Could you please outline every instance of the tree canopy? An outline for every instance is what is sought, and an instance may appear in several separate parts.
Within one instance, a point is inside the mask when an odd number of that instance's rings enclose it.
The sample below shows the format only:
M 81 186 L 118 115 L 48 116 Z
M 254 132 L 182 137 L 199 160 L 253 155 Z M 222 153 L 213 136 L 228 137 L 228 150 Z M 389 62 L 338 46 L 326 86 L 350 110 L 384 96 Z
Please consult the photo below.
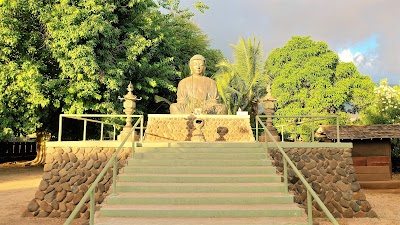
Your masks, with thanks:
M 234 51 L 234 60 L 233 64 L 226 59 L 220 61 L 216 66 L 220 69 L 215 76 L 219 93 L 228 110 L 228 114 L 235 114 L 239 108 L 245 111 L 250 111 L 251 105 L 264 95 L 266 94 L 266 89 L 269 78 L 265 72 L 263 64 L 264 62 L 264 57 L 261 46 L 261 41 L 254 37 L 252 41 L 249 37 L 246 41 L 243 37 L 238 41 L 237 45 L 231 45 Z
M 349 112 L 358 112 L 370 104 L 369 99 L 373 99 L 373 91 L 374 85 L 369 76 L 363 76 L 357 70 L 356 66 L 352 63 L 348 63 L 340 62 L 338 55 L 329 49 L 327 43 L 314 41 L 309 37 L 303 37 L 295 36 L 290 39 L 285 46 L 276 49 L 272 51 L 267 60 L 265 66 L 267 73 L 272 77 L 272 95 L 277 98 L 276 107 L 276 115 L 327 115 L 334 114 L 342 117 L 341 123 L 349 122 Z M 305 133 L 310 133 L 310 127 L 303 126 L 304 131 L 298 131 Z M 276 121 L 275 125 L 289 121 Z M 299 122 L 305 119 L 298 119 L 294 118 L 294 121 Z
M 174 101 L 177 83 L 186 69 L 186 65 L 193 54 L 202 54 L 207 58 L 210 71 L 215 71 L 214 62 L 218 61 L 223 55 L 217 50 L 210 49 L 208 37 L 190 20 L 193 15 L 187 8 L 181 9 L 178 0 L 119 0 L 115 1 L 105 0 L 96 1 L 86 0 L 47 1 L 43 0 L 16 0 L 0 2 L 0 47 L 0 86 L 4 91 L 0 95 L 0 138 L 4 139 L 7 136 L 31 133 L 38 129 L 49 129 L 54 132 L 53 126 L 57 123 L 58 113 L 101 113 L 122 114 L 122 106 L 117 97 L 126 94 L 126 87 L 130 81 L 134 84 L 134 94 L 143 98 L 138 105 L 137 113 L 145 114 L 163 111 L 154 101 L 154 95 L 160 95 Z M 208 7 L 199 1 L 195 6 L 202 11 Z

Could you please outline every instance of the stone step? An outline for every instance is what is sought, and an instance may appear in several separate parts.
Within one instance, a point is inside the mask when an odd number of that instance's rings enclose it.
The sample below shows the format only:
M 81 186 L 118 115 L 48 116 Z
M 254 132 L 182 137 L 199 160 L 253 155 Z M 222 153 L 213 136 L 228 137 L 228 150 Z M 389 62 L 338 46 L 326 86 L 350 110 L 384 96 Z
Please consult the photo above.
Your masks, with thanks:
M 128 159 L 128 166 L 145 166 L 143 165 L 150 166 L 272 166 L 272 161 L 268 159 L 262 160 L 219 160 L 213 159 L 215 160 L 193 159 L 152 159 L 154 160 L 148 159 Z
M 194 148 L 184 147 L 171 148 L 163 147 L 138 147 L 134 149 L 136 153 L 266 153 L 265 149 L 258 147 L 225 147 L 205 147 L 207 148 L 201 147 Z
M 123 169 L 123 173 L 146 173 L 151 174 L 149 173 L 162 174 L 205 174 L 209 173 L 218 174 L 276 174 L 276 168 L 271 166 L 250 166 L 248 167 L 244 166 L 238 167 L 227 167 L 229 166 L 224 167 L 210 166 L 206 167 L 202 166 L 178 166 L 174 167 L 162 166 L 128 166 Z
M 217 204 L 203 205 L 179 205 L 169 204 L 165 205 L 161 204 L 131 204 L 127 205 L 104 205 L 100 210 L 100 216 L 108 217 L 140 217 L 163 218 L 187 218 L 210 217 L 220 218 L 231 217 L 239 217 L 237 218 L 246 217 L 250 218 L 253 217 L 298 217 L 302 215 L 302 210 L 294 204 L 237 204 L 221 205 Z
M 293 196 L 288 194 L 276 192 L 270 193 L 134 193 L 122 192 L 115 196 L 113 195 L 108 196 L 106 200 L 106 204 L 293 204 Z
M 281 182 L 281 177 L 275 174 L 273 175 L 241 174 L 240 175 L 236 174 L 230 175 L 232 174 L 120 174 L 117 179 L 122 182 L 153 182 L 160 183 L 256 183 L 277 182 Z
M 116 188 L 117 192 L 148 192 L 171 193 L 248 193 L 250 192 L 255 193 L 278 192 L 285 192 L 285 187 L 283 183 L 233 183 L 235 184 L 229 183 L 152 183 L 130 182 L 118 182 Z
M 251 225 L 306 225 L 308 224 L 305 218 L 301 217 L 268 217 L 246 218 L 125 218 L 103 217 L 101 218 L 96 218 L 95 223 L 97 225 L 131 225 L 135 224 L 140 225 Z
M 208 153 L 139 153 L 135 152 L 133 156 L 133 158 L 138 159 L 239 159 L 243 160 L 250 159 L 266 159 L 266 155 L 263 153 Z
M 264 145 L 263 144 L 253 141 L 255 142 L 188 142 L 153 142 L 145 141 L 147 142 L 138 143 L 138 147 L 159 147 L 180 148 L 254 148 L 261 147 Z

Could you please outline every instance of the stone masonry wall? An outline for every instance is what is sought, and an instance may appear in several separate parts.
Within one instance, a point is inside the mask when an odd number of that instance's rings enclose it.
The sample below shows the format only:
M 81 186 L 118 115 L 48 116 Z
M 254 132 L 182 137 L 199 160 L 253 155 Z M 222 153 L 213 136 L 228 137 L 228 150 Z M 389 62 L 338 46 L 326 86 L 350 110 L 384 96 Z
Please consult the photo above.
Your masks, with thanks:
M 358 217 L 378 217 L 372 208 L 361 188 L 356 176 L 352 163 L 351 154 L 351 149 L 343 148 L 284 148 L 285 152 L 291 159 L 323 202 L 334 217 L 338 218 L 343 217 L 347 218 Z M 307 212 L 307 190 L 288 164 L 288 177 L 289 189 L 295 193 L 295 201 L 303 206 Z M 270 153 L 279 172 L 283 173 L 283 167 L 282 156 L 277 149 L 271 149 Z M 313 199 L 313 217 L 326 217 L 318 205 Z
M 42 180 L 34 197 L 30 202 L 24 215 L 26 216 L 49 217 L 58 217 L 67 218 L 75 208 L 97 176 L 102 170 L 115 151 L 115 147 L 108 148 L 102 147 L 88 147 L 84 148 L 74 147 L 48 147 Z M 97 191 L 95 194 L 96 204 L 102 203 L 106 194 L 110 187 L 112 182 L 112 166 L 97 186 Z M 121 168 L 126 162 L 127 158 L 131 152 L 131 148 L 123 148 L 118 155 L 118 167 Z M 89 202 L 86 202 L 77 216 L 89 219 Z

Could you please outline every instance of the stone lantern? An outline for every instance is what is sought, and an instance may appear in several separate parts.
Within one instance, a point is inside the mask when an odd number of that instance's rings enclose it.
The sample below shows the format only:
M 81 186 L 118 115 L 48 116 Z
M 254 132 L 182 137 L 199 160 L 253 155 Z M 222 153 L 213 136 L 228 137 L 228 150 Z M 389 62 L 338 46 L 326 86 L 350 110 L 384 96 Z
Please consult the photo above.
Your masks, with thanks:
M 262 100 L 262 101 L 264 105 L 264 113 L 267 117 L 266 126 L 268 130 L 273 136 L 276 141 L 278 141 L 281 139 L 280 138 L 276 130 L 273 125 L 273 121 L 272 116 L 274 115 L 275 111 L 275 103 L 276 99 L 272 96 L 271 92 L 271 88 L 269 84 L 267 87 L 267 94 Z M 265 136 L 264 131 L 261 136 L 259 138 L 260 141 L 265 141 Z M 268 141 L 272 141 L 268 135 L 267 137 Z
M 119 97 L 119 99 L 124 101 L 123 104 L 124 109 L 123 111 L 128 117 L 126 118 L 126 124 L 118 137 L 118 140 L 121 141 L 127 136 L 132 128 L 132 117 L 129 117 L 129 115 L 131 115 L 135 112 L 136 108 L 136 100 L 140 100 L 143 98 L 137 98 L 137 96 L 132 94 L 133 88 L 133 86 L 131 82 L 130 82 L 127 89 L 128 93 L 122 97 Z M 135 135 L 135 140 L 139 138 L 134 134 L 132 135 Z M 129 138 L 130 141 L 133 138 Z

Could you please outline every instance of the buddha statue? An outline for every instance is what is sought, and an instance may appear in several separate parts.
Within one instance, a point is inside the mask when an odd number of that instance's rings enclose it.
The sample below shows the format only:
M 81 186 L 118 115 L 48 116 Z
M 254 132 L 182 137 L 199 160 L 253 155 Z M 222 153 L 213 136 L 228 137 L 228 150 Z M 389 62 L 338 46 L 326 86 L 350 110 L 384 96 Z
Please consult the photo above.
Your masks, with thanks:
M 196 55 L 191 58 L 189 63 L 191 74 L 192 75 L 181 80 L 178 85 L 177 96 L 177 103 L 170 104 L 170 114 L 189 114 L 193 113 L 198 114 L 228 114 L 225 106 L 218 103 L 217 98 L 217 88 L 216 83 L 213 79 L 203 76 L 206 68 L 206 61 L 204 57 L 200 55 Z

